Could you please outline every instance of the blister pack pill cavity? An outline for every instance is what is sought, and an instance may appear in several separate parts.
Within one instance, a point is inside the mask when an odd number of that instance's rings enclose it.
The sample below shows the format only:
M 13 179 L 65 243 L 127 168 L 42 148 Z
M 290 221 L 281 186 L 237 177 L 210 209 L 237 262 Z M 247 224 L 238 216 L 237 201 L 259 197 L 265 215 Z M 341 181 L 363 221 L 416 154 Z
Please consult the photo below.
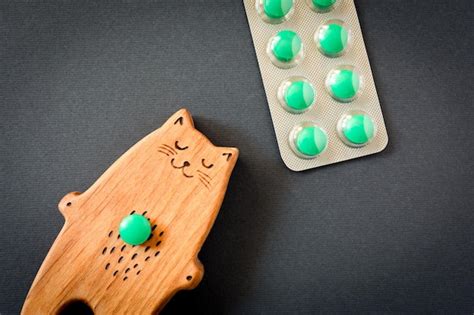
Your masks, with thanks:
M 287 167 L 294 171 L 301 171 L 381 152 L 389 141 L 355 6 L 353 0 L 243 0 L 251 32 L 281 156 Z

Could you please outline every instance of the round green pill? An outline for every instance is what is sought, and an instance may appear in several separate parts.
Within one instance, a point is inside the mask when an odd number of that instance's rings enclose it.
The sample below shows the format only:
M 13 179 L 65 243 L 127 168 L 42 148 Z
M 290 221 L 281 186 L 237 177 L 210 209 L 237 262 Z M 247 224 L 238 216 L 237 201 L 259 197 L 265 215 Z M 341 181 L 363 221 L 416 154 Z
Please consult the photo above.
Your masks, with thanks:
M 301 157 L 306 158 L 313 158 L 321 154 L 327 148 L 328 140 L 326 132 L 324 130 L 312 123 L 307 122 L 295 127 L 290 136 L 291 146 L 295 153 Z
M 319 50 L 325 55 L 329 57 L 337 57 L 343 54 L 347 48 L 349 43 L 350 38 L 350 34 L 349 30 L 345 27 L 343 22 L 339 20 L 331 20 L 320 26 L 317 31 L 315 35 L 315 40 L 317 44 Z
M 334 5 L 336 2 L 336 0 L 310 0 L 313 8 L 317 11 L 320 12 L 326 12 L 332 9 Z
M 362 87 L 362 78 L 358 71 L 357 71 L 351 66 L 341 66 L 330 71 L 326 79 L 326 87 L 331 96 L 335 99 L 341 102 L 349 102 L 355 99 L 358 95 Z
M 263 11 L 268 18 L 273 19 L 282 19 L 290 12 L 293 7 L 293 0 L 263 0 Z
M 271 40 L 269 49 L 271 53 L 272 61 L 279 67 L 281 63 L 286 64 L 291 64 L 296 61 L 298 57 L 301 58 L 302 50 L 303 46 L 302 41 L 298 34 L 291 30 L 282 30 L 275 35 Z
M 121 222 L 119 226 L 119 230 L 120 236 L 123 241 L 131 245 L 139 245 L 143 243 L 147 240 L 151 233 L 151 227 L 150 223 L 147 218 L 141 215 L 137 214 L 131 214 L 124 218 Z
M 374 138 L 376 131 L 375 125 L 373 119 L 369 115 L 364 112 L 360 111 L 356 111 L 344 114 L 340 121 L 338 125 L 338 131 L 339 135 L 343 141 L 350 146 L 358 147 L 363 146 L 367 144 Z
M 315 98 L 315 91 L 313 87 L 310 83 L 305 80 L 301 80 L 290 83 L 290 84 L 286 89 L 284 93 L 284 103 L 288 106 L 291 111 L 302 112 L 308 109 L 313 105 Z

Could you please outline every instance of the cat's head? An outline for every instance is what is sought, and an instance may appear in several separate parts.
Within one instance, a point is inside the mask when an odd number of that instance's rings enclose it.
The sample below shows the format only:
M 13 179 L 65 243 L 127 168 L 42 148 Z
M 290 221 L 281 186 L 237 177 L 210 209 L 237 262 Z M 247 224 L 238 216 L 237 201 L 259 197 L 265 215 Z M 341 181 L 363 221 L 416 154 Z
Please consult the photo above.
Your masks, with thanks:
M 159 137 L 154 140 L 156 153 L 160 156 L 160 160 L 164 161 L 166 167 L 171 171 L 172 176 L 183 180 L 182 184 L 197 183 L 204 189 L 211 190 L 222 181 L 226 182 L 230 175 L 238 157 L 239 152 L 237 148 L 229 147 L 219 147 L 212 144 L 209 139 L 195 128 L 191 115 L 186 109 L 181 109 L 168 119 L 166 123 L 159 129 Z

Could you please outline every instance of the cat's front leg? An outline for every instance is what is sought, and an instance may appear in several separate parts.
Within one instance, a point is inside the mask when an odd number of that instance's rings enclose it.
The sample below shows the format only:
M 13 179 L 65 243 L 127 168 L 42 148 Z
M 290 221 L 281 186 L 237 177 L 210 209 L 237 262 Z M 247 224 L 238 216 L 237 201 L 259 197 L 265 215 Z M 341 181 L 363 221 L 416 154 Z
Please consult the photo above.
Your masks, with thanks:
M 75 191 L 67 194 L 62 198 L 58 205 L 58 207 L 61 213 L 62 213 L 67 221 L 78 207 L 77 203 L 78 201 L 78 196 L 82 195 L 81 194 L 80 192 Z

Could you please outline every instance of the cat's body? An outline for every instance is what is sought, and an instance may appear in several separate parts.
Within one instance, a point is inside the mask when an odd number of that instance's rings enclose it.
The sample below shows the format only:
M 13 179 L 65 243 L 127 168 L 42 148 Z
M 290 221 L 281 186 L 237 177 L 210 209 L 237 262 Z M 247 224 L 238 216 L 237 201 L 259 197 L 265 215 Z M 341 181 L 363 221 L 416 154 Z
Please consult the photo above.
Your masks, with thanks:
M 85 301 L 98 314 L 151 314 L 161 309 L 177 290 L 194 288 L 201 280 L 204 269 L 196 256 L 209 232 L 221 205 L 229 178 L 238 156 L 238 149 L 216 147 L 193 126 L 192 118 L 186 110 L 179 110 L 163 126 L 140 141 L 121 157 L 83 194 L 70 193 L 61 200 L 59 207 L 65 218 L 66 222 L 41 267 L 24 304 L 22 314 L 49 314 L 57 312 L 65 303 L 74 300 Z M 122 241 L 118 234 L 119 222 L 133 211 L 147 217 L 153 227 L 151 238 L 142 245 L 132 247 Z

